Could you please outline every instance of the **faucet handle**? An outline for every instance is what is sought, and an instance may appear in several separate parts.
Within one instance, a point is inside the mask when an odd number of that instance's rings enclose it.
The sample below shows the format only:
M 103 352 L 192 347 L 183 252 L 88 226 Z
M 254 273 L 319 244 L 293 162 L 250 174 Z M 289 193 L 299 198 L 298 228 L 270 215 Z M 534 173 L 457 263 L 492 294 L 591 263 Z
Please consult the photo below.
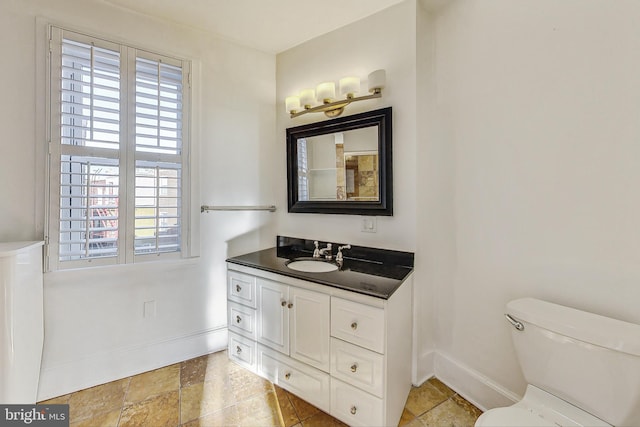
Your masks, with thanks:
M 320 257 L 319 244 L 318 240 L 314 241 L 315 248 L 313 253 L 313 257 L 316 258 Z
M 351 245 L 350 244 L 346 244 L 348 245 L 338 246 L 338 251 L 336 255 L 336 261 L 341 262 L 343 261 L 343 257 L 342 250 L 345 249 L 351 249 Z

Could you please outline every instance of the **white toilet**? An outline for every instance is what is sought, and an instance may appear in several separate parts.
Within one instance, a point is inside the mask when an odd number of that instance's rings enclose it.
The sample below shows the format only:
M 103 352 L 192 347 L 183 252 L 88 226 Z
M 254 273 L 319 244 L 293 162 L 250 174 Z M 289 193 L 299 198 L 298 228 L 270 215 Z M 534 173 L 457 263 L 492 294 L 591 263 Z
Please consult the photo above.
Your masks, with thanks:
M 508 302 L 506 317 L 513 326 L 512 336 L 521 368 L 528 385 L 523 399 L 510 407 L 491 409 L 480 416 L 474 426 L 482 426 L 640 426 L 640 325 L 629 323 L 551 303 L 531 298 L 524 298 Z

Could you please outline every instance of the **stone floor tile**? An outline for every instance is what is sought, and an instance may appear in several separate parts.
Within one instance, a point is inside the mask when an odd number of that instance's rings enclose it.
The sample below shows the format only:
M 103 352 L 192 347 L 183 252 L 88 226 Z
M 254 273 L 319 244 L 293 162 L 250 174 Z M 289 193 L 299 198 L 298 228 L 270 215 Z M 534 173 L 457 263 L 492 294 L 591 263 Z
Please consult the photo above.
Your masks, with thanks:
M 428 380 L 429 384 L 430 384 L 444 394 L 448 398 L 449 398 L 456 394 L 455 391 L 454 391 L 441 381 L 435 377 L 433 377 Z
M 131 378 L 124 379 L 115 381 L 87 389 L 72 393 L 68 401 L 70 408 L 70 422 L 75 422 L 94 417 L 101 414 L 114 411 L 121 408 L 123 404 L 125 394 Z
M 179 423 L 179 391 L 172 391 L 152 398 L 127 405 L 123 408 L 120 420 L 119 427 L 139 427 L 143 426 L 164 427 L 176 427 Z
M 113 411 L 100 414 L 94 417 L 78 421 L 70 421 L 70 427 L 117 427 L 121 412 L 120 408 Z
M 440 427 L 444 426 L 457 427 L 473 427 L 477 418 L 473 416 L 463 408 L 455 403 L 451 398 L 442 403 L 419 417 L 425 427 Z
M 151 397 L 173 391 L 179 390 L 180 386 L 180 364 L 176 364 L 151 371 L 132 377 L 126 395 L 125 404 L 133 403 L 148 399 Z
M 228 360 L 227 351 L 221 351 L 132 377 L 40 402 L 42 404 L 70 404 L 70 427 L 94 427 L 167 426 L 198 427 L 221 426 L 238 427 L 251 426 L 316 427 L 345 427 L 343 423 L 298 397 Z M 431 378 L 419 387 L 412 388 L 399 423 L 400 427 L 453 427 L 472 426 L 482 411 L 464 399 L 435 377 Z
M 247 427 L 261 426 L 265 427 L 274 426 L 281 427 L 283 423 L 275 392 L 271 391 L 261 395 L 257 395 L 236 404 L 240 420 L 240 426 L 249 426 Z
M 405 407 L 407 409 L 417 416 L 419 416 L 425 412 L 430 410 L 448 399 L 447 396 L 432 385 L 428 381 L 417 387 L 412 387 L 406 402 Z
M 198 383 L 204 382 L 207 369 L 208 355 L 199 357 L 181 362 L 180 367 L 180 387 L 183 388 Z
M 307 419 L 321 411 L 314 406 L 293 394 L 286 392 L 289 399 L 294 408 L 299 419 L 303 421 Z
M 250 398 L 256 395 L 260 395 L 265 393 L 274 391 L 272 383 L 265 379 L 254 374 L 249 371 L 243 369 L 243 370 L 233 372 L 229 374 L 229 378 L 232 391 L 237 402 L 239 402 Z
M 195 384 L 182 388 L 181 393 L 181 403 L 180 407 L 181 419 L 183 423 L 196 419 L 231 406 L 235 405 L 236 401 L 229 382 L 227 379 L 221 378 L 219 379 Z
M 202 417 L 181 425 L 184 427 L 238 427 L 240 424 L 240 419 L 237 408 L 235 406 L 231 406 L 218 411 L 217 411 Z
M 282 416 L 284 427 L 291 427 L 301 422 L 290 400 L 286 391 L 280 387 L 274 384 L 274 388 L 276 392 L 276 395 Z
M 414 414 L 406 408 L 405 408 L 401 416 L 398 426 L 400 427 L 408 425 L 414 420 L 418 417 Z
M 451 399 L 459 406 L 466 410 L 470 415 L 477 418 L 484 412 L 478 408 L 474 405 L 456 393 Z

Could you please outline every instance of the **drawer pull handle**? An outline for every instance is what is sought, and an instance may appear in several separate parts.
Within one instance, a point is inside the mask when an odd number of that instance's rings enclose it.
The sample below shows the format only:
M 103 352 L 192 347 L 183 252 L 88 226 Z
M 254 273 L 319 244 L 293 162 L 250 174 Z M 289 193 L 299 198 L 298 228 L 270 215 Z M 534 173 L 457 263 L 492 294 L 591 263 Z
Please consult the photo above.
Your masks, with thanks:
M 236 353 L 239 354 L 243 351 L 242 350 L 240 346 L 237 346 L 236 349 Z
M 358 326 L 357 322 L 353 322 L 351 325 L 351 329 L 354 330 L 355 330 L 359 327 Z
M 351 372 L 355 373 L 357 371 L 358 365 L 354 363 L 350 368 Z
M 350 409 L 351 414 L 355 415 L 357 412 L 357 408 L 354 406 L 353 405 Z
M 236 317 L 236 322 L 239 323 L 240 323 L 242 319 L 241 318 L 238 314 Z
M 289 372 L 285 374 L 285 379 L 288 380 L 291 378 L 291 373 Z
M 281 306 L 284 307 L 287 305 L 287 302 L 283 300 L 282 302 L 281 300 Z
M 236 287 L 236 292 L 241 292 L 242 288 L 241 286 L 237 284 Z
M 293 307 L 293 303 L 288 303 L 287 307 L 290 309 Z

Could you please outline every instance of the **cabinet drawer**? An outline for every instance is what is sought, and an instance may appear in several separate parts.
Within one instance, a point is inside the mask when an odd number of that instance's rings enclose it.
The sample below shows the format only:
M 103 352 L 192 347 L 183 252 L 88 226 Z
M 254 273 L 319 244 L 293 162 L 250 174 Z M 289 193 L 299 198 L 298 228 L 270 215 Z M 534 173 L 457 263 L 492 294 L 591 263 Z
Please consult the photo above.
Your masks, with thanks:
M 231 332 L 230 331 L 228 339 L 228 354 L 229 358 L 244 367 L 254 372 L 256 369 L 256 342 Z
M 302 363 L 296 361 L 264 346 L 258 344 L 257 372 L 272 382 L 287 390 L 324 411 L 329 413 L 330 407 L 330 375 Z
M 228 312 L 229 316 L 228 321 L 228 326 L 229 330 L 253 339 L 255 340 L 257 336 L 256 329 L 256 310 L 232 302 L 228 302 Z
M 382 400 L 359 389 L 342 382 L 332 377 L 331 384 L 331 415 L 351 426 L 381 426 L 385 424 L 383 411 L 384 405 Z
M 331 335 L 338 338 L 380 353 L 384 353 L 384 332 L 385 322 L 384 309 L 365 305 L 335 297 L 332 297 L 331 304 Z
M 372 394 L 382 398 L 384 389 L 384 356 L 380 354 L 340 340 L 332 337 L 331 342 L 331 375 Z
M 256 309 L 256 300 L 255 296 L 256 278 L 253 276 L 233 271 L 228 271 L 227 277 L 228 285 L 228 299 L 251 307 Z

